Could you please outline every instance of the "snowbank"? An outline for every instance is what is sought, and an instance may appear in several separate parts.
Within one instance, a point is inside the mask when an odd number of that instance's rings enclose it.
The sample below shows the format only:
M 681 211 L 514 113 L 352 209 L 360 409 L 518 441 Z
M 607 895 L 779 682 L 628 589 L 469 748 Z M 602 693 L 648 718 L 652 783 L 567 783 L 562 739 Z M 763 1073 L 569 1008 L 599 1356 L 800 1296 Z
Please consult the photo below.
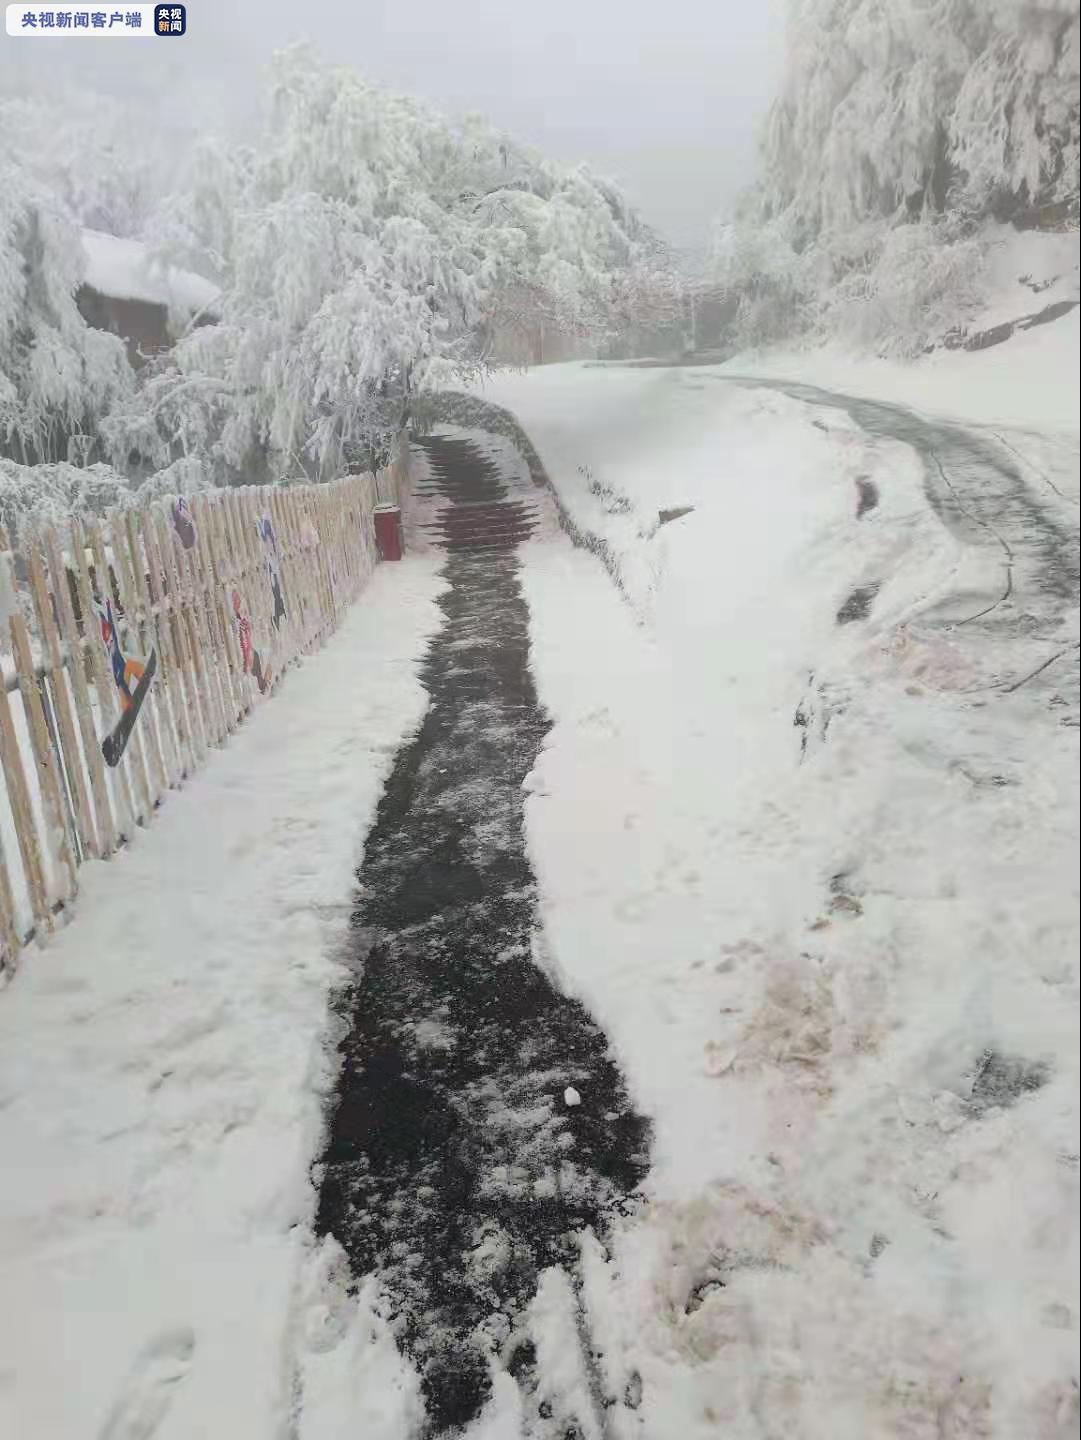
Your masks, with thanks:
M 989 634 L 963 640 L 929 618 L 970 561 L 926 505 L 920 461 L 902 445 L 863 436 L 839 411 L 817 410 L 771 392 L 731 390 L 695 372 L 572 367 L 501 377 L 485 392 L 519 415 L 569 510 L 620 547 L 630 606 L 591 557 L 564 545 L 528 546 L 525 571 L 539 697 L 556 721 L 537 763 L 526 815 L 553 964 L 604 1024 L 656 1133 L 648 1204 L 605 1257 L 587 1263 L 587 1295 L 597 1341 L 639 1379 L 643 1435 L 745 1439 L 777 1432 L 818 1440 L 944 1435 L 1065 1440 L 1077 1427 L 1077 730 L 1058 723 L 1054 686 L 987 698 L 1005 663 Z M 838 625 L 839 612 L 861 590 L 874 596 L 864 621 Z M 874 482 L 877 503 L 857 520 L 861 479 Z M 654 529 L 658 510 L 685 503 L 694 512 Z
M 986 301 L 979 313 L 972 317 L 969 330 L 986 329 L 1058 302 L 1078 299 L 1081 285 L 1081 237 L 1077 231 L 1052 232 L 1036 230 L 1018 231 L 1007 225 L 991 225 L 983 232 L 988 247 Z
M 939 349 L 911 363 L 855 354 L 838 345 L 798 349 L 784 347 L 738 356 L 719 367 L 721 373 L 755 375 L 783 378 L 911 406 L 922 411 L 987 424 L 1076 432 L 1079 427 L 1079 310 L 1045 324 L 1019 331 L 1002 343 L 977 351 Z M 968 319 L 967 330 L 971 334 L 1036 314 L 1047 306 L 1079 299 L 1078 233 L 1018 232 L 995 226 L 989 234 L 989 257 L 985 305 Z
M 912 363 L 857 356 L 836 347 L 783 351 L 738 357 L 719 367 L 720 373 L 788 379 L 906 405 L 928 413 L 989 425 L 1077 432 L 1078 424 L 1080 312 L 1076 310 L 1045 327 L 1021 332 L 999 346 L 975 352 L 941 350 Z
M 192 314 L 212 308 L 219 294 L 218 288 L 203 277 L 191 272 L 155 262 L 142 242 L 84 228 L 82 239 L 85 262 L 84 282 L 101 294 L 112 298 L 136 300 L 166 306 L 170 311 Z
M 170 803 L 136 847 L 85 868 L 77 921 L 37 954 L 28 951 L 17 979 L 0 996 L 0 1144 L 6 1180 L 0 1192 L 0 1349 L 0 1434 L 39 1440 L 148 1436 L 184 1440 L 201 1435 L 257 1440 L 287 1432 L 304 1350 L 319 1342 L 324 1256 L 309 1259 L 307 1223 L 314 1200 L 308 1172 L 317 1145 L 328 1066 L 327 994 L 342 974 L 331 953 L 348 920 L 357 857 L 396 749 L 425 709 L 415 665 L 441 616 L 432 602 L 440 586 L 432 562 L 416 558 L 378 571 L 340 630 Z M 390 1406 L 396 1381 L 390 1375 L 373 1406 Z

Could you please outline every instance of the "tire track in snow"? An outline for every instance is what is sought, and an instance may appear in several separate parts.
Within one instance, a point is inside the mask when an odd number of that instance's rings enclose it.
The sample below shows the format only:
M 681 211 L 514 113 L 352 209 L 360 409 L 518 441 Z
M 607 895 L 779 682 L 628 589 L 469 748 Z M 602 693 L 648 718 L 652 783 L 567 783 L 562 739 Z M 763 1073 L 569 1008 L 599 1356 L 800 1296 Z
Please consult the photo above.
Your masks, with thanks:
M 1027 587 L 1058 604 L 1077 603 L 1078 538 L 1075 527 L 1049 511 L 1035 496 L 1016 463 L 1002 455 L 995 445 L 965 425 L 923 416 L 900 405 L 836 392 L 803 383 L 733 375 L 716 377 L 743 388 L 770 388 L 815 405 L 843 410 L 866 433 L 898 441 L 915 449 L 923 462 L 927 500 L 943 522 L 964 544 L 992 543 L 1002 548 L 1009 585 L 1004 600 L 1015 588 L 1013 573 L 1022 555 L 1029 559 Z
M 994 432 L 984 436 L 971 426 L 923 415 L 897 404 L 832 391 L 804 383 L 729 374 L 711 377 L 744 388 L 768 388 L 820 407 L 840 409 L 865 433 L 901 442 L 915 450 L 923 463 L 925 496 L 942 523 L 965 546 L 997 549 L 1001 555 L 1001 586 L 969 596 L 979 607 L 964 614 L 948 613 L 958 606 L 958 597 L 946 597 L 942 624 L 952 633 L 970 625 L 996 641 L 1014 642 L 1013 674 L 974 688 L 1012 694 L 1077 648 L 1063 642 L 1063 620 L 1078 603 L 1079 536 L 1076 520 L 1064 507 L 1072 502 L 1048 481 L 1060 504 L 1033 490 L 1020 467 L 1025 463 L 1043 480 L 1048 479 Z M 1070 675 L 1052 701 L 1066 708 L 1063 723 L 1076 724 L 1077 678 Z M 1002 454 L 1003 444 L 1013 457 Z

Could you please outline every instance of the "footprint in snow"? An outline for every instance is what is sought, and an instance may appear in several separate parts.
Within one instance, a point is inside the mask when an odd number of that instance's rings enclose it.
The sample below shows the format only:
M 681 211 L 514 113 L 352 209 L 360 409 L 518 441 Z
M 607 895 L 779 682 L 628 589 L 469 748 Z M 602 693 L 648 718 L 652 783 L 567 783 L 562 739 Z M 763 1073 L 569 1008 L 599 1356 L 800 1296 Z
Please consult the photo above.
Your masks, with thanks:
M 162 1333 L 146 1344 L 134 1362 L 103 1425 L 97 1433 L 97 1440 L 150 1440 L 157 1433 L 173 1402 L 177 1388 L 188 1374 L 195 1345 L 194 1332 L 188 1327 L 179 1327 Z

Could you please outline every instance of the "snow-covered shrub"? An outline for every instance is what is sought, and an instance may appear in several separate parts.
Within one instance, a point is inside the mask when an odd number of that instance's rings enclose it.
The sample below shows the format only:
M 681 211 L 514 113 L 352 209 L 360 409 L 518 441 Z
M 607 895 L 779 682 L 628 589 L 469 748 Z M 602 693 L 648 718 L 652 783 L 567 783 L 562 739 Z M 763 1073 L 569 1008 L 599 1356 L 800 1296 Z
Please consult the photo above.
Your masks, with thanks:
M 108 466 L 101 464 L 80 468 L 64 462 L 26 466 L 0 457 L 0 521 L 12 536 L 17 536 L 26 524 L 58 524 L 77 514 L 103 514 L 108 507 L 133 504 L 134 494 L 126 478 Z
M 875 243 L 860 263 L 843 274 L 821 297 L 818 326 L 826 333 L 880 354 L 913 357 L 923 352 L 978 305 L 987 249 L 979 237 L 959 238 L 944 224 L 927 221 L 878 229 Z
M 210 487 L 204 467 L 195 459 L 181 459 L 136 484 L 113 467 L 100 463 L 83 468 L 64 462 L 26 466 L 0 457 L 0 523 L 14 540 L 26 526 L 61 524 L 75 515 L 104 515 L 108 509 L 147 505 L 153 501 L 182 495 L 189 496 Z
M 173 498 L 180 495 L 188 497 L 212 486 L 204 466 L 199 460 L 191 457 L 182 457 L 166 467 L 154 473 L 137 485 L 132 487 L 132 503 L 142 506 L 156 500 Z

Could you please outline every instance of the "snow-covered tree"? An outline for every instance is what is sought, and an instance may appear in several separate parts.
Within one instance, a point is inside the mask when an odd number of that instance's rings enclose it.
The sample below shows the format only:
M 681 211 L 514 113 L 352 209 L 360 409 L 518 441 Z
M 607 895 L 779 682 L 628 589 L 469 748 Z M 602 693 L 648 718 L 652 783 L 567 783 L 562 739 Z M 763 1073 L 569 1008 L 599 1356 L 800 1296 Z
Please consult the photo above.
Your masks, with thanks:
M 300 46 L 277 57 L 265 128 L 249 151 L 233 154 L 208 144 L 194 159 L 187 189 L 160 209 L 153 228 L 163 252 L 213 276 L 222 286 L 219 324 L 183 337 L 168 361 L 148 373 L 140 397 L 117 411 L 105 428 L 116 463 L 126 463 L 134 451 L 151 466 L 196 453 L 220 477 L 251 472 L 252 465 L 334 471 L 350 448 L 370 449 L 401 423 L 409 394 L 478 365 L 484 332 L 505 305 L 533 306 L 557 325 L 582 331 L 611 324 L 619 274 L 632 264 L 643 232 L 614 189 L 580 169 L 560 171 L 474 119 L 453 126 L 413 99 L 386 93 L 344 68 L 326 67 Z
M 963 201 L 972 208 L 1008 213 L 1018 199 L 1035 203 L 1077 196 L 1079 179 L 1079 83 L 1081 34 L 1077 0 L 1044 0 L 1038 4 L 1017 0 L 997 0 L 987 11 L 991 18 L 982 47 L 962 79 L 948 123 L 951 158 L 959 174 Z
M 743 344 L 763 344 L 801 333 L 812 323 L 815 286 L 815 267 L 811 253 L 795 251 L 779 221 L 754 219 L 718 227 L 713 239 L 713 275 L 727 291 L 738 297 L 737 334 Z
M 614 358 L 680 353 L 692 344 L 688 281 L 672 252 L 659 238 L 647 234 L 638 240 L 631 263 L 616 277 L 612 307 L 614 315 L 613 332 L 606 352 Z
M 759 344 L 819 326 L 894 352 L 914 353 L 971 308 L 985 254 L 975 231 L 983 218 L 1007 218 L 1047 201 L 1076 199 L 1078 187 L 1079 0 L 791 0 L 784 80 L 764 133 L 762 179 L 715 250 L 715 278 L 739 298 L 737 340 Z
M 62 102 L 50 95 L 37 94 L 0 100 L 0 130 L 8 156 L 17 157 L 21 168 L 73 222 L 120 237 L 137 237 L 167 187 L 169 167 L 161 166 L 153 119 L 141 113 L 137 124 L 130 106 L 114 97 L 64 86 Z
M 117 337 L 89 328 L 78 311 L 74 298 L 82 277 L 81 232 L 61 206 L 21 167 L 0 157 L 0 452 L 22 463 L 68 460 L 70 443 L 81 434 L 92 435 L 100 416 L 131 389 L 132 379 L 123 343 Z
M 322 65 L 302 46 L 275 58 L 262 128 L 246 147 L 207 138 L 181 147 L 183 180 L 166 194 L 143 127 L 118 101 L 68 94 L 64 108 L 34 95 L 0 103 L 10 154 L 0 184 L 0 446 L 19 463 L 66 461 L 72 436 L 92 435 L 116 468 L 138 482 L 181 466 L 197 482 L 335 472 L 357 454 L 378 455 L 403 422 L 412 394 L 483 365 L 487 333 L 510 314 L 578 335 L 601 336 L 626 323 L 635 303 L 660 305 L 663 271 L 650 237 L 615 189 L 583 168 L 556 167 L 474 117 L 453 125 L 414 99 L 385 92 L 346 68 Z M 213 326 L 190 324 L 171 352 L 131 376 L 118 340 L 85 326 L 73 300 L 82 277 L 81 226 L 145 240 L 155 258 L 192 268 L 214 282 L 219 294 Z M 76 447 L 84 465 L 94 447 Z
M 792 0 L 782 91 L 769 119 L 765 137 L 762 206 L 767 215 L 784 216 L 797 243 L 863 219 L 943 210 L 952 190 L 982 204 L 994 196 L 1025 204 L 1076 192 L 1078 183 L 1078 0 Z
M 762 211 L 766 217 L 782 217 L 797 248 L 822 230 L 836 229 L 872 215 L 890 215 L 911 200 L 918 205 L 935 182 L 935 169 L 941 148 L 941 121 L 967 51 L 948 30 L 928 45 L 927 31 L 946 4 L 925 0 L 792 0 L 782 90 L 768 120 L 764 140 L 765 171 L 761 192 Z

